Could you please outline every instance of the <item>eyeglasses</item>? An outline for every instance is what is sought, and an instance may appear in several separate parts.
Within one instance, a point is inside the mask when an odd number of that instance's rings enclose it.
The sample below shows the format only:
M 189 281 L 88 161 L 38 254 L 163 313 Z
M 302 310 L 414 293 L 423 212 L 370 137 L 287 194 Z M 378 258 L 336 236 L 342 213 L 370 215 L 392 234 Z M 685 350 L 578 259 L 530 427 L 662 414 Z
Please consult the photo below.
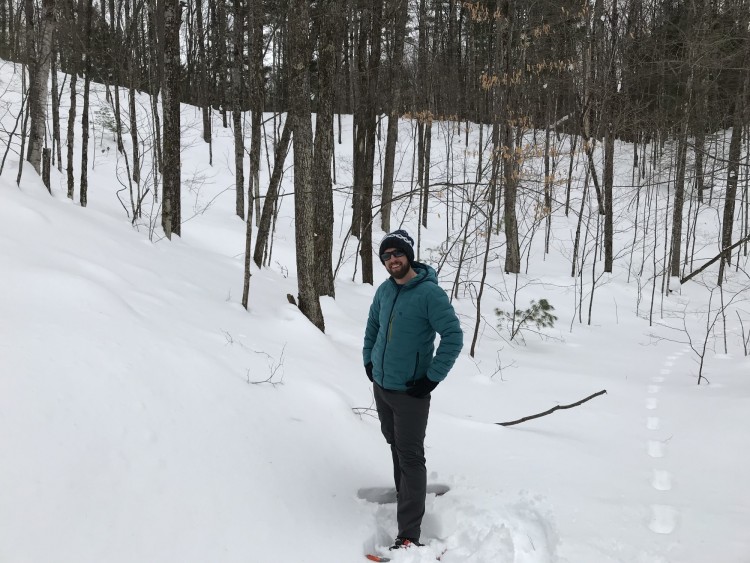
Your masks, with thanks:
M 386 252 L 380 255 L 382 262 L 386 262 L 392 258 L 392 257 L 399 258 L 405 256 L 405 252 L 398 250 L 391 252 Z

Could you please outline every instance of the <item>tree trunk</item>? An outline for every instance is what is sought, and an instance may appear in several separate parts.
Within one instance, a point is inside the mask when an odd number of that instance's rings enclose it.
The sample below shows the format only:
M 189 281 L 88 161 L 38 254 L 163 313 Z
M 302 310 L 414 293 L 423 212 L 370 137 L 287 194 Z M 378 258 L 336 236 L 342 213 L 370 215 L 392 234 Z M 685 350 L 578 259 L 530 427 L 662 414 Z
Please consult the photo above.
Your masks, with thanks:
M 59 40 L 55 34 L 51 56 L 52 93 L 52 106 L 53 148 L 57 151 L 52 155 L 56 158 L 58 171 L 62 172 L 62 157 L 61 140 L 60 117 L 60 96 L 57 73 L 57 59 L 59 50 L 57 44 Z
M 73 45 L 77 37 L 77 33 L 78 23 L 76 19 L 76 12 L 73 7 L 73 2 L 70 0 L 64 4 L 68 22 L 69 30 L 65 39 L 67 49 L 70 53 L 68 62 L 69 66 L 68 71 L 70 74 L 70 99 L 66 137 L 67 153 L 66 167 L 67 181 L 67 197 L 73 200 L 75 183 L 74 176 L 74 140 L 76 113 L 77 92 L 76 88 L 78 76 L 79 60 Z
M 672 231 L 671 262 L 670 268 L 672 276 L 679 276 L 680 272 L 683 213 L 684 206 L 685 188 L 687 144 L 687 121 L 678 141 L 677 162 L 677 169 L 675 185 L 675 195 L 673 209 Z
M 86 207 L 87 203 L 88 177 L 87 179 L 88 159 L 89 137 L 89 106 L 91 74 L 91 66 L 90 57 L 86 54 L 84 68 L 84 86 L 82 116 L 82 144 L 81 173 L 79 199 L 81 207 Z M 86 19 L 85 53 L 89 54 L 92 25 L 93 0 L 87 0 Z
M 245 199 L 244 188 L 244 157 L 245 149 L 242 116 L 242 76 L 244 63 L 243 59 L 244 49 L 244 18 L 245 12 L 240 1 L 234 0 L 234 20 L 233 25 L 234 31 L 232 55 L 233 59 L 232 70 L 232 115 L 234 135 L 235 177 L 236 205 L 236 215 L 244 220 L 245 216 L 244 203 Z
M 116 126 L 116 137 L 117 149 L 121 154 L 125 154 L 125 150 L 122 137 L 122 126 L 121 111 L 119 91 L 119 85 L 122 78 L 122 70 L 121 63 L 113 61 L 113 67 L 117 67 L 117 71 L 114 75 L 114 114 Z M 122 36 L 118 32 L 117 20 L 115 10 L 114 0 L 109 0 L 110 22 L 110 37 L 114 40 Z M 102 4 L 102 16 L 104 13 L 104 7 Z
M 735 113 L 728 157 L 727 174 L 727 184 L 723 214 L 721 248 L 728 248 L 732 246 L 732 241 L 734 222 L 734 214 L 737 194 L 737 190 L 741 152 L 743 102 L 742 97 L 742 89 L 740 88 L 737 95 Z M 731 264 L 731 252 L 722 256 L 721 270 L 723 274 L 724 263 Z M 718 285 L 722 284 L 723 275 L 720 274 Z
M 181 235 L 181 200 L 180 187 L 181 167 L 180 150 L 181 146 L 180 129 L 180 107 L 179 92 L 180 70 L 180 55 L 179 32 L 181 20 L 179 0 L 164 0 L 164 81 L 162 89 L 163 134 L 163 158 L 164 162 L 162 200 L 162 226 L 167 237 L 171 239 L 172 234 Z
M 508 153 L 503 160 L 504 176 L 504 225 L 506 240 L 506 253 L 504 271 L 508 273 L 520 273 L 521 261 L 516 206 L 519 175 L 517 159 L 515 153 L 515 144 L 513 136 L 513 127 L 506 122 L 503 126 L 505 132 L 503 144 Z
M 136 108 L 136 93 L 133 83 L 132 85 L 133 78 L 131 75 L 131 85 L 129 89 L 129 110 L 130 130 L 132 149 L 132 173 L 133 181 L 138 185 L 140 185 L 140 157 L 139 150 L 138 127 Z
M 318 295 L 335 296 L 332 262 L 334 212 L 331 171 L 331 165 L 334 146 L 333 116 L 334 110 L 334 92 L 336 72 L 336 61 L 335 50 L 340 36 L 341 18 L 337 0 L 328 0 L 319 4 L 321 28 L 318 52 L 318 109 L 316 121 L 313 168 L 312 172 L 313 184 L 317 193 L 315 197 L 315 224 L 316 284 Z
M 362 277 L 363 283 L 373 284 L 372 231 L 373 179 L 376 136 L 376 107 L 381 46 L 382 16 L 382 0 L 374 0 L 369 7 L 362 10 L 359 31 L 358 55 L 359 83 L 359 95 L 356 111 L 357 135 L 355 165 L 355 197 L 358 197 L 358 223 L 356 230 L 360 237 L 360 258 L 362 262 Z M 367 49 L 368 43 L 370 47 L 369 55 Z
M 391 63 L 392 72 L 390 77 L 391 81 L 390 112 L 388 117 L 387 138 L 386 142 L 381 203 L 381 229 L 387 233 L 391 231 L 391 213 L 394 188 L 395 160 L 395 152 L 398 139 L 398 124 L 401 113 L 401 82 L 403 78 L 403 66 L 404 44 L 408 14 L 408 0 L 396 0 L 397 4 L 395 8 L 396 14 L 393 43 L 393 51 Z
M 52 38 L 55 25 L 54 10 L 54 0 L 43 0 L 40 36 L 33 39 L 35 43 L 27 46 L 29 56 L 30 90 L 29 100 L 30 122 L 30 129 L 27 159 L 40 176 L 42 172 L 41 161 L 42 153 L 45 143 L 47 112 L 48 84 L 50 71 L 52 48 Z M 26 37 L 33 37 L 33 2 L 27 0 L 26 9 L 27 24 L 32 30 Z
M 294 187 L 296 259 L 298 283 L 298 301 L 300 310 L 315 326 L 324 332 L 325 326 L 315 283 L 315 255 L 314 234 L 315 226 L 314 215 L 315 205 L 311 174 L 312 170 L 313 145 L 311 115 L 309 64 L 309 40 L 308 33 L 309 17 L 307 0 L 292 0 L 289 5 L 288 26 L 289 60 L 289 117 L 292 121 L 294 152 Z
M 202 113 L 202 124 L 203 130 L 202 137 L 205 143 L 211 144 L 211 133 L 210 106 L 209 84 L 208 79 L 209 71 L 207 61 L 205 45 L 204 30 L 203 9 L 202 0 L 196 0 L 196 4 L 197 48 L 199 82 L 198 86 L 199 90 L 198 95 Z
M 265 252 L 270 235 L 270 230 L 272 221 L 278 198 L 279 187 L 284 167 L 284 162 L 287 155 L 292 129 L 289 118 L 287 118 L 279 141 L 276 145 L 274 156 L 274 165 L 268 188 L 265 196 L 263 208 L 260 219 L 258 229 L 258 234 L 253 255 L 253 260 L 258 267 L 262 267 Z
M 246 229 L 245 266 L 242 304 L 247 310 L 249 298 L 249 288 L 251 273 L 252 239 L 252 220 L 253 212 L 257 217 L 257 221 L 260 226 L 260 188 L 259 184 L 261 148 L 261 127 L 264 95 L 263 94 L 263 76 L 262 72 L 263 54 L 263 21 L 264 11 L 262 2 L 253 2 L 249 16 L 251 20 L 249 26 L 250 32 L 249 45 L 251 94 L 250 99 L 252 108 L 251 143 L 248 189 L 248 199 L 249 205 Z M 254 211 L 250 202 L 254 202 L 255 206 Z M 270 225 L 270 211 L 267 223 Z
M 73 69 L 70 79 L 70 103 L 68 115 L 67 135 L 66 139 L 67 147 L 67 162 L 66 166 L 67 178 L 67 197 L 74 200 L 74 189 L 75 185 L 74 174 L 74 139 L 76 112 L 76 104 L 77 94 L 76 90 L 77 76 L 77 70 Z
M 613 259 L 614 231 L 613 222 L 614 218 L 613 209 L 614 204 L 613 197 L 614 167 L 615 135 L 613 129 L 610 123 L 605 136 L 603 181 L 604 183 L 604 202 L 605 214 L 604 237 L 605 262 L 604 271 L 611 274 L 613 267 Z
M 248 5 L 248 17 L 250 21 L 248 28 L 249 62 L 251 77 L 251 89 L 250 100 L 252 111 L 250 162 L 250 177 L 248 187 L 248 197 L 253 200 L 255 207 L 254 212 L 256 227 L 260 219 L 261 208 L 260 189 L 260 172 L 261 144 L 263 140 L 261 133 L 265 100 L 263 68 L 264 46 L 263 36 L 264 14 L 263 2 L 253 2 Z
M 422 161 L 423 170 L 422 177 L 422 190 L 423 194 L 422 201 L 422 220 L 421 225 L 426 228 L 429 208 L 430 186 L 431 149 L 432 137 L 432 115 L 428 110 L 427 121 L 424 128 L 424 155 Z

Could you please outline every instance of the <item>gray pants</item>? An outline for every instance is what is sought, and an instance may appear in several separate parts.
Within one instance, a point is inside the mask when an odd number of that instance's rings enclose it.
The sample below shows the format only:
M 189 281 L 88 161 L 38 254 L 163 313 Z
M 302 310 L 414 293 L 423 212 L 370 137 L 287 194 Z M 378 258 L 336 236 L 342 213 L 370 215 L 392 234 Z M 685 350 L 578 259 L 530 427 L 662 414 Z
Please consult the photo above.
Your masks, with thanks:
M 414 398 L 404 392 L 387 390 L 374 383 L 374 395 L 383 435 L 390 446 L 392 454 L 395 486 L 398 494 L 397 514 L 398 536 L 418 540 L 421 532 L 421 524 L 425 509 L 426 483 L 426 469 L 424 453 L 424 443 L 430 403 L 430 397 L 422 398 Z

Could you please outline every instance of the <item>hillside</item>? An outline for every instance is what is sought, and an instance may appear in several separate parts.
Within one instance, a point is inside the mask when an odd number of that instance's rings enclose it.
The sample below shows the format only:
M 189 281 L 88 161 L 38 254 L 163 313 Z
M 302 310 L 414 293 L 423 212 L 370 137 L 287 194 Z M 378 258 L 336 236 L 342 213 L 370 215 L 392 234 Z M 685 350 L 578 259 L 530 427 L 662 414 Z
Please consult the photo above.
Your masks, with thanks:
M 358 500 L 358 488 L 390 484 L 390 455 L 373 414 L 372 394 L 361 361 L 362 334 L 374 287 L 359 283 L 356 240 L 346 238 L 350 214 L 352 116 L 343 116 L 343 141 L 336 145 L 335 255 L 344 257 L 336 278 L 336 299 L 323 299 L 327 333 L 315 329 L 285 297 L 296 292 L 292 197 L 282 199 L 269 268 L 253 269 L 249 311 L 241 307 L 245 223 L 234 215 L 232 134 L 216 121 L 212 166 L 199 135 L 199 111 L 183 106 L 183 236 L 167 241 L 159 233 L 157 201 L 133 227 L 120 200 L 124 166 L 105 127 L 94 135 L 88 207 L 67 199 L 65 174 L 53 169 L 51 195 L 28 166 L 17 187 L 18 146 L 9 153 L 0 181 L 0 477 L 0 562 L 349 562 L 390 541 L 395 533 L 395 507 Z M 525 272 L 516 277 L 502 273 L 503 236 L 495 237 L 483 300 L 476 356 L 468 355 L 474 331 L 481 255 L 464 271 L 456 305 L 467 343 L 449 378 L 434 391 L 427 440 L 428 480 L 452 487 L 445 496 L 429 498 L 423 533 L 431 545 L 393 561 L 428 562 L 445 549 L 442 562 L 585 563 L 747 563 L 750 559 L 750 487 L 744 471 L 750 459 L 746 429 L 750 426 L 750 362 L 741 342 L 750 326 L 746 256 L 725 285 L 726 316 L 706 338 L 706 321 L 716 317 L 720 294 L 707 288 L 717 269 L 706 270 L 706 285 L 691 281 L 660 298 L 662 257 L 648 251 L 637 230 L 631 189 L 622 188 L 617 200 L 617 257 L 613 274 L 602 275 L 590 239 L 582 277 L 569 276 L 577 213 L 566 216 L 557 193 L 548 255 L 541 228 L 532 239 L 534 191 L 522 199 Z M 446 123 L 436 132 L 433 179 L 437 185 L 451 171 L 472 177 L 479 140 L 473 127 L 468 148 Z M 511 310 L 514 293 L 521 309 L 542 298 L 555 306 L 556 325 L 512 339 L 493 309 Z M 421 238 L 422 261 L 439 264 L 444 241 L 458 232 L 446 215 L 448 197 L 437 196 Z M 720 197 L 700 215 L 695 263 L 715 256 Z M 19 75 L 0 62 L 5 131 L 10 131 L 20 108 Z M 649 217 L 661 252 L 668 189 L 656 182 Z M 401 193 L 407 192 L 411 168 L 410 121 L 403 120 L 398 162 Z M 495 425 L 577 401 L 605 388 L 607 393 L 580 406 L 512 427 Z M 416 233 L 418 214 L 405 197 L 394 209 L 394 223 Z M 617 186 L 631 185 L 631 149 L 623 144 L 616 166 Z M 571 210 L 581 208 L 583 163 L 577 160 Z M 687 343 L 689 337 L 698 349 L 707 341 L 703 374 L 711 384 L 698 385 L 698 356 Z M 439 273 L 443 286 L 450 292 L 456 271 L 450 258 Z M 103 87 L 95 85 L 96 111 L 107 112 Z M 283 186 L 291 194 L 291 154 Z M 463 210 L 456 190 L 450 194 L 452 209 Z M 477 249 L 485 247 L 481 232 L 470 239 Z M 260 184 L 266 187 L 270 171 L 263 165 Z M 387 277 L 376 262 L 376 285 Z M 592 278 L 597 280 L 588 323 Z M 654 286 L 653 323 L 648 323 Z M 587 231 L 594 237 L 596 213 Z

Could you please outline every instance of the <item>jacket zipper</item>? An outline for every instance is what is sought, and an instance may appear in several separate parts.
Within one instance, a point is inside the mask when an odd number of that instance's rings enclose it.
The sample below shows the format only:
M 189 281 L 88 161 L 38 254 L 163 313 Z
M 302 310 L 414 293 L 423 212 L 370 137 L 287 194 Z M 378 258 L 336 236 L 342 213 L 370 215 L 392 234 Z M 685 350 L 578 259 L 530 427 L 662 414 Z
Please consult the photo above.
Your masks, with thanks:
M 389 316 L 388 327 L 385 344 L 384 344 L 381 364 L 383 373 L 383 381 L 380 383 L 384 383 L 385 373 L 385 356 L 388 344 L 390 340 L 392 331 L 393 312 L 394 312 L 396 302 L 400 294 L 402 287 L 401 285 L 397 285 L 397 292 L 392 304 L 391 310 Z

